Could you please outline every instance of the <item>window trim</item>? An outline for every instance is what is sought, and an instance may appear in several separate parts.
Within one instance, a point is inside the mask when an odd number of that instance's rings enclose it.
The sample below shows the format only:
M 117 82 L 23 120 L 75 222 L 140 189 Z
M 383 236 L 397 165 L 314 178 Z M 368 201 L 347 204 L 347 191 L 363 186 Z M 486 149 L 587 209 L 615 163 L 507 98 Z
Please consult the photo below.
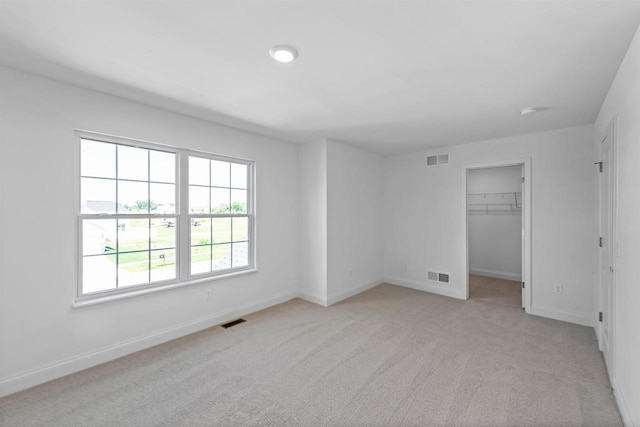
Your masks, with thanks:
M 253 160 L 222 155 L 198 150 L 194 150 L 152 142 L 77 129 L 74 131 L 76 139 L 74 173 L 76 181 L 74 194 L 75 212 L 75 244 L 76 274 L 73 307 L 82 307 L 191 285 L 253 272 L 257 272 L 256 255 L 256 203 L 255 164 Z M 166 218 L 167 214 L 83 214 L 81 210 L 81 153 L 83 139 L 173 153 L 176 155 L 175 189 L 176 193 L 175 206 L 176 232 L 175 245 L 176 261 L 176 278 L 83 294 L 83 246 L 82 223 L 83 219 L 96 218 L 121 218 L 125 217 L 148 218 Z M 247 165 L 248 172 L 247 181 L 247 213 L 236 216 L 248 217 L 249 227 L 248 265 L 244 267 L 234 268 L 210 272 L 190 274 L 191 246 L 190 223 L 192 216 L 188 211 L 189 183 L 188 161 L 191 156 Z M 233 217 L 233 214 L 208 214 L 208 217 Z

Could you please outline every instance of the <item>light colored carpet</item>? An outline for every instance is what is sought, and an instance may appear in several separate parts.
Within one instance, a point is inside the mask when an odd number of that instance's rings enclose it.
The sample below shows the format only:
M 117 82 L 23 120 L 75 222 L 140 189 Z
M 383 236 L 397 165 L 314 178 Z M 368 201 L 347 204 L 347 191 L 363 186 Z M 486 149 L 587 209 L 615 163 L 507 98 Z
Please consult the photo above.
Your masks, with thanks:
M 620 426 L 620 420 L 592 328 L 526 315 L 521 308 L 475 300 L 462 301 L 389 285 L 382 285 L 326 309 L 301 300 L 293 300 L 246 317 L 248 321 L 226 330 L 218 326 L 1 399 L 2 426 L 244 426 L 423 426 L 427 425 L 510 426 Z
M 522 307 L 522 295 L 521 282 L 507 280 L 488 277 L 475 275 L 469 275 L 469 295 L 471 299 L 480 299 L 486 302 Z

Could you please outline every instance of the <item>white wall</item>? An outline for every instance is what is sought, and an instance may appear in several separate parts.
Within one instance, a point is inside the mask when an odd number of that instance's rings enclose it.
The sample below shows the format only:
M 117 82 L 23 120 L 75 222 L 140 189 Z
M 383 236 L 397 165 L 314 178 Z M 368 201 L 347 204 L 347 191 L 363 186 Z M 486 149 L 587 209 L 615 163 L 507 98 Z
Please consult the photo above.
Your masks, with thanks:
M 298 157 L 300 174 L 299 242 L 300 258 L 299 273 L 300 297 L 325 306 L 331 305 L 371 287 L 382 283 L 382 224 L 381 157 L 338 141 L 324 139 L 301 146 Z
M 618 405 L 626 425 L 640 425 L 640 317 L 640 287 L 637 282 L 640 275 L 640 76 L 640 28 L 633 40 L 597 117 L 594 127 L 594 140 L 593 161 L 600 161 L 600 143 L 606 134 L 607 127 L 614 117 L 618 115 L 616 158 L 617 164 L 617 229 L 615 234 L 614 273 L 614 318 L 613 355 L 614 366 L 609 368 Z M 598 236 L 596 226 L 594 235 Z
M 0 177 L 2 208 L 1 224 L 0 393 L 5 394 L 229 319 L 297 296 L 297 146 L 110 96 L 0 67 L 1 166 Z M 76 143 L 73 131 L 77 128 L 256 160 L 257 183 L 257 272 L 152 294 L 76 309 L 71 307 L 76 287 L 75 228 L 74 191 L 78 172 L 74 166 Z M 212 289 L 213 299 L 204 300 L 206 288 Z
M 299 182 L 299 214 L 298 243 L 299 251 L 298 280 L 300 296 L 305 299 L 321 305 L 327 305 L 327 200 L 327 140 L 322 140 L 300 146 L 298 156 Z
M 496 210 L 494 205 L 489 211 L 482 212 L 481 206 L 473 207 L 468 216 L 469 262 L 470 274 L 474 274 L 511 280 L 521 281 L 522 262 L 521 257 L 521 241 L 522 217 L 521 213 L 512 213 L 510 206 L 501 206 Z M 502 193 L 517 193 L 521 191 L 522 166 L 508 166 L 469 170 L 467 178 L 467 194 Z M 497 199 L 489 196 L 489 202 Z M 504 202 L 516 201 L 515 198 Z M 479 201 L 474 196 L 473 201 Z
M 327 148 L 328 208 L 328 291 L 329 305 L 350 296 L 381 283 L 383 274 L 382 203 L 382 175 L 381 171 L 382 157 L 337 141 L 329 140 Z
M 594 202 L 594 182 L 592 154 L 592 126 L 577 127 L 449 147 L 451 164 L 426 167 L 426 156 L 436 154 L 443 150 L 432 150 L 393 156 L 384 159 L 384 273 L 386 281 L 464 299 L 466 262 L 464 229 L 465 209 L 464 168 L 469 165 L 531 158 L 532 178 L 532 313 L 587 325 L 593 325 L 592 261 L 593 229 L 595 223 Z M 427 270 L 451 273 L 449 285 L 426 281 Z M 564 294 L 554 294 L 554 284 L 564 285 Z

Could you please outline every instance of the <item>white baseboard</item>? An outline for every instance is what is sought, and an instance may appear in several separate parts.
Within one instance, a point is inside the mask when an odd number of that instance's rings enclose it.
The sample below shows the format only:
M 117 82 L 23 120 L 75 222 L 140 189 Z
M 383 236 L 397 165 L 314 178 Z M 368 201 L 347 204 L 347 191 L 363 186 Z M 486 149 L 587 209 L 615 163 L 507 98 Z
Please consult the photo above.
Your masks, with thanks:
M 625 427 L 631 427 L 640 425 L 640 419 L 638 423 L 634 423 L 628 406 L 626 400 L 622 391 L 618 386 L 618 385 L 615 381 L 611 384 L 614 391 L 614 395 L 623 423 Z
M 457 290 L 451 289 L 452 285 L 446 285 L 430 284 L 430 282 L 419 282 L 408 280 L 391 277 L 386 277 L 383 282 L 394 285 L 418 290 L 463 300 L 465 299 L 464 294 Z
M 495 278 L 513 281 L 521 282 L 522 280 L 520 274 L 511 273 L 474 268 L 470 267 L 469 270 L 469 274 L 482 276 Z
M 17 374 L 0 380 L 0 397 L 4 396 L 95 366 L 168 341 L 188 335 L 213 326 L 224 323 L 239 317 L 294 299 L 298 296 L 298 292 L 291 292 L 234 308 L 224 312 L 207 316 L 175 326 L 132 339 L 94 351 L 83 354 L 42 367 Z
M 590 315 L 578 313 L 567 312 L 556 308 L 538 305 L 531 305 L 531 314 L 549 318 L 586 326 L 593 327 L 594 325 L 594 319 Z
M 330 306 L 348 298 L 355 295 L 367 290 L 384 283 L 383 280 L 378 280 L 371 282 L 360 285 L 355 288 L 350 290 L 344 291 L 333 296 L 328 298 L 327 302 L 329 307 Z
M 319 294 L 312 293 L 304 291 L 298 291 L 297 297 L 304 300 L 324 307 L 328 307 L 328 300 L 326 297 Z

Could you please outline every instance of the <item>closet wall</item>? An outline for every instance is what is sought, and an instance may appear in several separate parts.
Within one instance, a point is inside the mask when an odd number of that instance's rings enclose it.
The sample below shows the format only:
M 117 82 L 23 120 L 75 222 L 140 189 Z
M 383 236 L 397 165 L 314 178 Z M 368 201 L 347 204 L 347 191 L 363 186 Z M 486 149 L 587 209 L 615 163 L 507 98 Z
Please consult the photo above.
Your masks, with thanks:
M 522 206 L 521 183 L 521 174 L 522 166 L 512 166 L 469 170 L 467 182 L 467 199 L 469 254 L 469 270 L 470 274 L 501 278 L 510 280 L 521 281 L 521 210 Z

